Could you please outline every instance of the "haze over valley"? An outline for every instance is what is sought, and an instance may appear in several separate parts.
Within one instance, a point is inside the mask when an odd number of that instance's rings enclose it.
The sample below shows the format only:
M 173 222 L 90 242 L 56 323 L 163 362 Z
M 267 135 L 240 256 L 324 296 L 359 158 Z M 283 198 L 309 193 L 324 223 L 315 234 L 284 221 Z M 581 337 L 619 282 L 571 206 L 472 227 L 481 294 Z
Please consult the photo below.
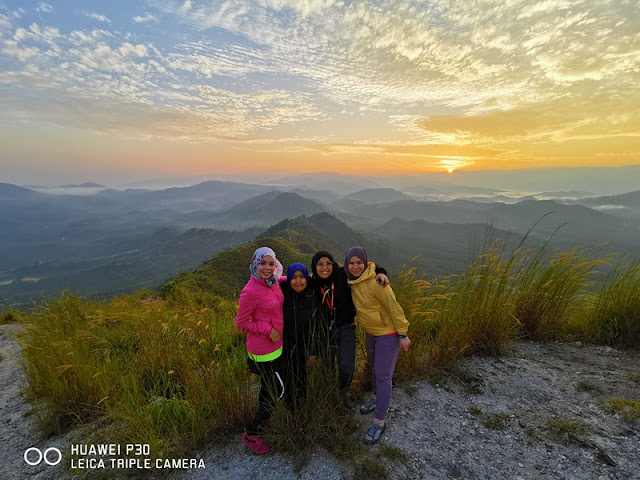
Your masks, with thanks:
M 104 297 L 145 287 L 155 290 L 178 272 L 194 269 L 219 251 L 242 245 L 260 237 L 273 236 L 307 242 L 309 249 L 329 248 L 340 260 L 351 244 L 362 244 L 373 258 L 394 273 L 409 260 L 428 276 L 458 273 L 493 240 L 507 241 L 506 252 L 516 247 L 522 238 L 536 223 L 524 246 L 539 247 L 553 235 L 550 246 L 564 251 L 578 245 L 597 249 L 593 253 L 640 257 L 640 191 L 629 188 L 640 183 L 640 166 L 603 169 L 542 170 L 503 172 L 493 177 L 482 175 L 435 174 L 409 177 L 362 177 L 323 173 L 267 179 L 259 183 L 210 180 L 188 186 L 158 189 L 110 188 L 98 183 L 67 184 L 53 187 L 0 183 L 0 247 L 3 253 L 0 262 L 0 295 L 4 306 L 27 304 L 44 296 L 59 295 L 66 287 L 79 294 Z M 527 193 L 500 185 L 520 186 L 528 177 L 530 181 Z M 556 183 L 564 177 L 572 182 Z M 608 180 L 598 185 L 597 178 Z M 236 268 L 246 270 L 244 263 Z

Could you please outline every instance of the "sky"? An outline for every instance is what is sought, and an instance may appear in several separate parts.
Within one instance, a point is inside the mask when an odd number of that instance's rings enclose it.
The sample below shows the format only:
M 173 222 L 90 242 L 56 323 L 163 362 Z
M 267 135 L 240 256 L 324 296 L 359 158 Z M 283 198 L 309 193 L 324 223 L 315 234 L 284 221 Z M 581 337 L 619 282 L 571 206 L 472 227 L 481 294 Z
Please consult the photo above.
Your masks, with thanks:
M 248 0 L 48 1 L 0 0 L 0 181 L 13 183 L 76 181 L 173 176 L 298 173 L 320 171 L 381 175 L 438 171 L 639 165 L 640 153 L 640 2 L 620 0 L 532 0 L 422 1 Z

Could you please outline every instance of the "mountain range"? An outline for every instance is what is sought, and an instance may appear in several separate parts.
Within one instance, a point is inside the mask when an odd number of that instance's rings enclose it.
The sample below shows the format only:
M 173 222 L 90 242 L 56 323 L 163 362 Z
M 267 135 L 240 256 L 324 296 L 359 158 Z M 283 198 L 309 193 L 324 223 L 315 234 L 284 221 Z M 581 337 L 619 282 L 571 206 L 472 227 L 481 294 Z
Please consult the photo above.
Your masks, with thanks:
M 161 190 L 125 189 L 97 189 L 92 195 L 54 194 L 10 184 L 0 184 L 0 298 L 3 305 L 26 302 L 70 288 L 82 294 L 107 296 L 143 287 L 156 288 L 180 272 L 195 268 L 219 252 L 273 237 L 288 242 L 287 248 L 305 258 L 318 249 L 330 249 L 339 260 L 348 248 L 358 243 L 367 249 L 371 257 L 392 271 L 418 255 L 413 264 L 429 275 L 456 273 L 467 265 L 471 257 L 492 239 L 506 241 L 510 249 L 518 244 L 523 235 L 536 224 L 527 241 L 534 246 L 541 245 L 553 234 L 552 246 L 565 250 L 579 244 L 593 247 L 602 244 L 604 251 L 630 256 L 640 256 L 640 190 L 620 195 L 574 199 L 538 200 L 534 197 L 506 203 L 499 190 L 470 186 L 453 188 L 462 196 L 484 195 L 476 201 L 461 199 L 445 201 L 426 200 L 425 191 L 414 186 L 405 190 L 376 186 L 344 193 L 352 183 L 335 178 L 317 179 L 311 186 L 264 185 L 215 181 Z M 338 185 L 343 194 L 329 187 Z

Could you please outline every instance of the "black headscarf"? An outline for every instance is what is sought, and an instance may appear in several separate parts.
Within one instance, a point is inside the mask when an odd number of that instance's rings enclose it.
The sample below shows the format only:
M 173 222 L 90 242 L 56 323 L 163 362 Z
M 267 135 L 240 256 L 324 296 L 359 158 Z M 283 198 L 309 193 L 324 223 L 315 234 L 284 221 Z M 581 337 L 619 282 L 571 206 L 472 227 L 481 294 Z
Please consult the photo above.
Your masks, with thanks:
M 322 250 L 317 252 L 313 257 L 311 263 L 311 270 L 315 281 L 319 284 L 329 284 L 335 281 L 337 266 L 334 258 L 332 254 L 326 251 Z M 318 274 L 316 265 L 319 260 L 324 257 L 326 257 L 334 264 L 331 275 L 326 279 L 321 279 Z

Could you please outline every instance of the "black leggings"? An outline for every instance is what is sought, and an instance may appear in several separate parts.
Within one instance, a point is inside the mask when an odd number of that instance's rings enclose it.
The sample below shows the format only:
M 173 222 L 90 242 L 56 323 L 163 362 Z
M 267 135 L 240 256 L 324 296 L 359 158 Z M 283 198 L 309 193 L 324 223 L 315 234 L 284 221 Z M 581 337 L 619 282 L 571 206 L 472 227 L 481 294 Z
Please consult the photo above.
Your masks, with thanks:
M 253 419 L 247 425 L 247 434 L 253 436 L 259 435 L 264 425 L 268 420 L 275 405 L 275 401 L 281 398 L 284 393 L 283 362 L 284 358 L 282 355 L 274 360 L 266 362 L 257 362 L 249 358 L 248 361 L 249 370 L 253 373 L 260 376 L 261 386 L 259 393 L 258 405 L 258 409 Z

